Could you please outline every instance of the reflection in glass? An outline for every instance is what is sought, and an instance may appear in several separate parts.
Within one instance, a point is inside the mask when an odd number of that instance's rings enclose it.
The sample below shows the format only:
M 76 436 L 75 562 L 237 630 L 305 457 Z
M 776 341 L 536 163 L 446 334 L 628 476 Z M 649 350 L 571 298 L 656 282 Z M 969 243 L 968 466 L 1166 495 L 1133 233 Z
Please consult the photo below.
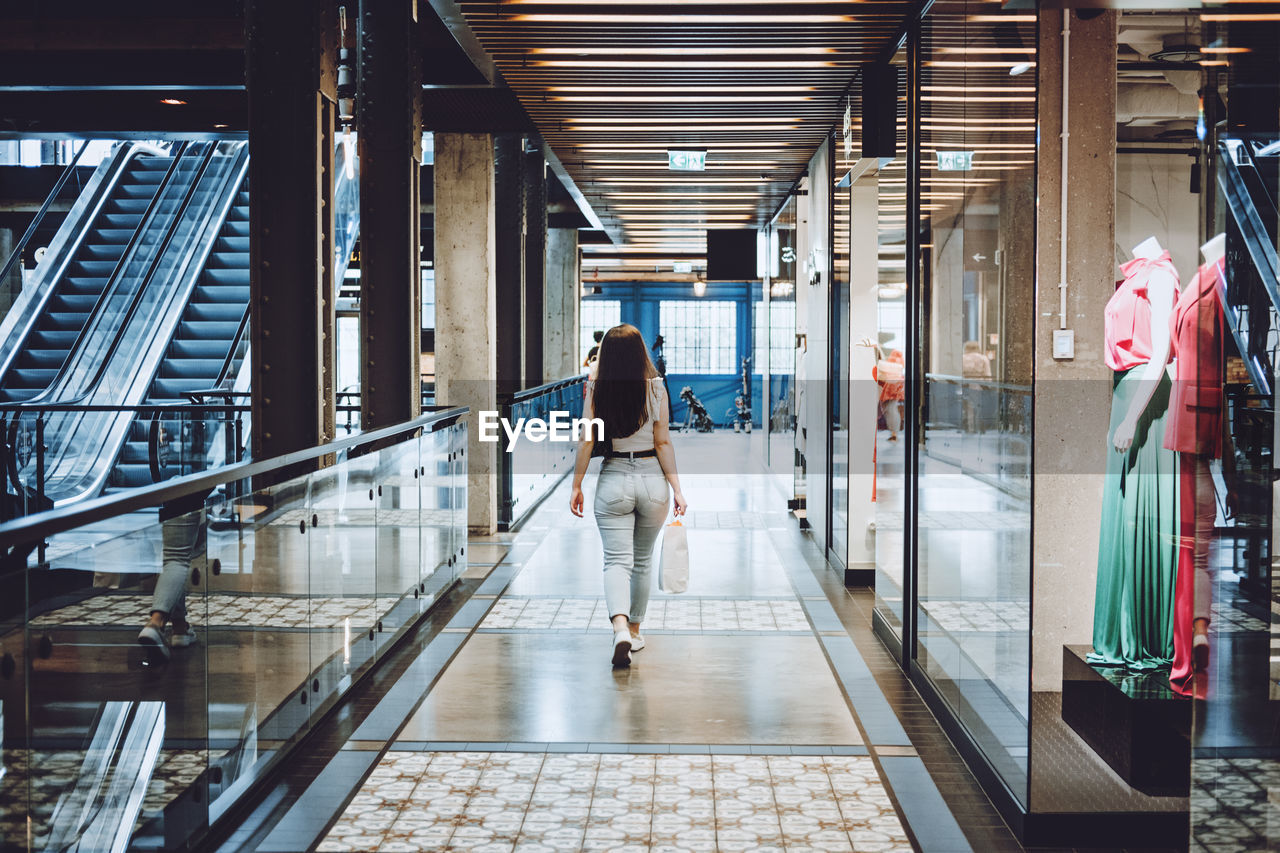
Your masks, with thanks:
M 921 257 L 922 340 L 919 355 L 924 376 L 920 425 L 916 656 L 929 678 L 1015 796 L 1026 802 L 1030 688 L 1030 542 L 1031 376 L 1032 302 L 1034 246 L 1035 80 L 1009 72 L 1036 50 L 1036 25 L 1025 17 L 996 13 L 973 2 L 937 3 L 923 25 L 921 51 Z M 981 53 L 983 62 L 953 62 L 955 52 Z

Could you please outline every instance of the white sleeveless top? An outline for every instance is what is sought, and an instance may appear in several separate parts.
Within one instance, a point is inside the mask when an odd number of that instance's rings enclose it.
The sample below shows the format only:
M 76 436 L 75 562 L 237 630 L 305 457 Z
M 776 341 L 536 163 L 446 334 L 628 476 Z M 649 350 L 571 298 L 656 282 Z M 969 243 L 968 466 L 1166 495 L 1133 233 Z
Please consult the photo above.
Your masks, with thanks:
M 612 450 L 618 452 L 632 452 L 648 450 L 655 448 L 653 424 L 666 412 L 667 396 L 661 377 L 653 377 L 648 384 L 647 418 L 635 432 L 628 436 L 612 439 Z M 595 382 L 593 377 L 586 382 L 584 404 L 584 417 L 589 419 L 594 417 L 593 397 Z

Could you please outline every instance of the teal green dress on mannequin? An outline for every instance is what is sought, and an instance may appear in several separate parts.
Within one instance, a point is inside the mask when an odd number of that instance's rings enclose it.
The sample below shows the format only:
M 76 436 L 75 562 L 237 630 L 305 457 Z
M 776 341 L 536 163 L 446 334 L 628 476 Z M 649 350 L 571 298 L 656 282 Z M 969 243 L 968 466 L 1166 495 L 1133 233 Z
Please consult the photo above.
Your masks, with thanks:
M 1112 450 L 1112 439 L 1141 383 L 1142 367 L 1136 367 L 1119 376 L 1113 395 L 1099 549 L 1091 663 L 1125 667 L 1138 672 L 1170 665 L 1173 655 L 1173 620 L 1179 527 L 1177 454 L 1164 448 L 1164 435 L 1171 384 L 1166 373 L 1150 399 L 1138 424 L 1132 446 L 1124 454 Z
M 1106 306 L 1106 360 L 1114 375 L 1098 559 L 1091 664 L 1123 667 L 1140 673 L 1166 666 L 1172 663 L 1174 607 L 1180 527 L 1177 453 L 1163 446 L 1172 384 L 1167 369 L 1158 372 L 1158 382 L 1137 419 L 1131 444 L 1124 452 L 1115 450 L 1116 433 L 1151 385 L 1144 384 L 1148 366 L 1165 365 L 1168 339 L 1154 340 L 1177 295 L 1177 275 L 1169 255 L 1152 239 L 1135 249 L 1135 259 L 1121 266 L 1126 278 Z M 1168 304 L 1153 311 L 1152 297 Z

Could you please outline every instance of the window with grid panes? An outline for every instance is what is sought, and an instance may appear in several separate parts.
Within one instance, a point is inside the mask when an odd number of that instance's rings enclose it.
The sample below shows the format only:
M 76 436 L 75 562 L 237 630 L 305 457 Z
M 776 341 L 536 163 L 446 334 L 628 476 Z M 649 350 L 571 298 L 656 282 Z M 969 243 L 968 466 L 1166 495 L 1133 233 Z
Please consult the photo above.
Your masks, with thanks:
M 669 374 L 737 374 L 740 369 L 737 359 L 736 302 L 712 300 L 673 300 L 660 303 L 659 320 L 659 332 L 664 338 L 664 350 Z
M 770 351 L 769 371 L 771 375 L 794 374 L 795 349 L 795 327 L 796 317 L 794 301 L 772 301 L 767 312 L 764 301 L 753 302 L 753 353 L 752 372 L 763 374 L 765 366 L 765 355 L 766 327 Z
M 621 322 L 621 300 L 588 299 L 582 301 L 580 307 L 580 363 L 584 363 L 590 350 L 596 344 L 593 337 L 594 331 L 606 331 Z

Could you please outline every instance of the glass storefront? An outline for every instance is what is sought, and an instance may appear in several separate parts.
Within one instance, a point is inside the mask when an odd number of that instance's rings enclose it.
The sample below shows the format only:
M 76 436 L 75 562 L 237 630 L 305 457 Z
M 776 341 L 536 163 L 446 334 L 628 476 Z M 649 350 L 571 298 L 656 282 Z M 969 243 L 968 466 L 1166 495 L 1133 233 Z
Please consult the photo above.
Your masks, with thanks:
M 1036 84 L 1033 72 L 1009 73 L 1035 55 L 1037 27 L 1027 16 L 978 14 L 990 4 L 938 1 L 921 26 L 919 83 L 919 270 L 916 284 L 921 312 L 917 428 L 916 661 L 1009 789 L 1026 802 L 1030 706 L 1031 460 L 1031 351 L 1027 345 L 1034 324 L 1033 303 L 1024 297 L 1033 287 L 1035 234 Z

